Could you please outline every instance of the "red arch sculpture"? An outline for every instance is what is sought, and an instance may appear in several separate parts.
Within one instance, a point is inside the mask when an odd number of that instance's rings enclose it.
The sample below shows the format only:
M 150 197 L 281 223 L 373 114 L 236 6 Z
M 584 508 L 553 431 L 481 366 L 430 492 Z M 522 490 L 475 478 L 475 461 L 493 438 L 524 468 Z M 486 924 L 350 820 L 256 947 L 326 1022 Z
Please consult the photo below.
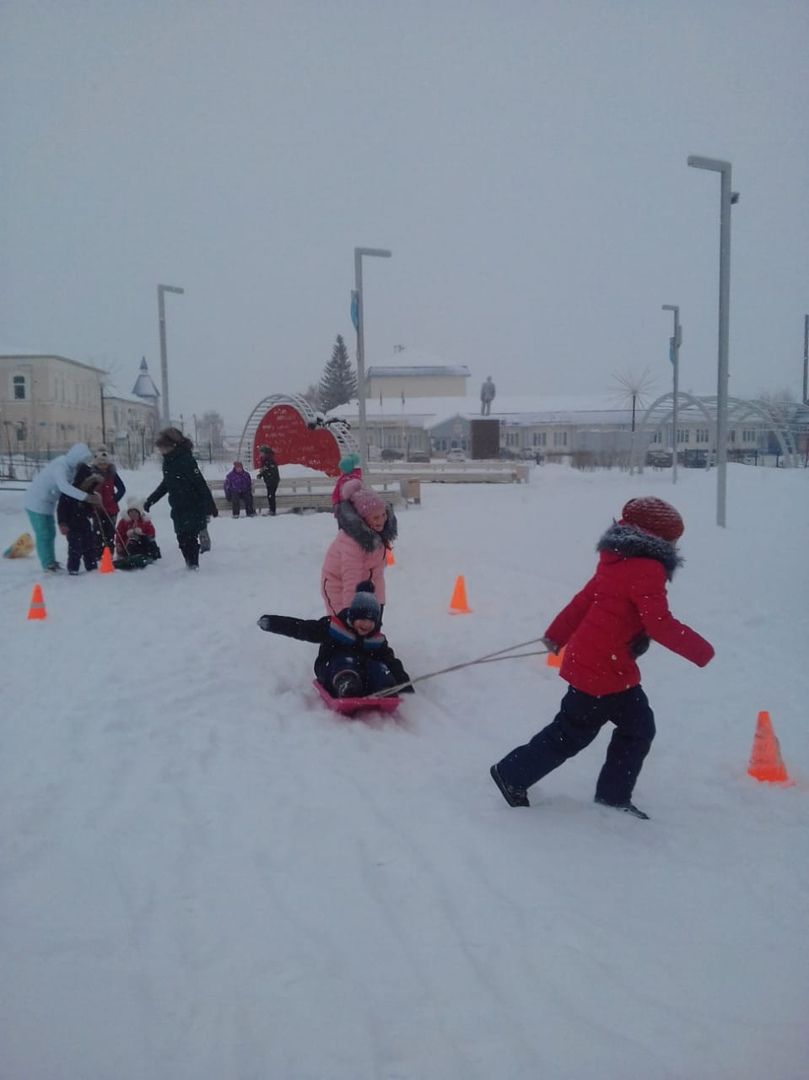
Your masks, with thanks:
M 259 403 L 253 411 L 243 431 L 239 452 L 241 458 L 249 457 L 254 468 L 260 467 L 259 448 L 263 445 L 271 446 L 278 465 L 300 464 L 334 477 L 339 476 L 339 461 L 345 454 L 356 450 L 356 445 L 347 424 L 339 420 L 325 421 L 322 415 L 317 413 L 305 399 L 297 396 L 273 395 Z

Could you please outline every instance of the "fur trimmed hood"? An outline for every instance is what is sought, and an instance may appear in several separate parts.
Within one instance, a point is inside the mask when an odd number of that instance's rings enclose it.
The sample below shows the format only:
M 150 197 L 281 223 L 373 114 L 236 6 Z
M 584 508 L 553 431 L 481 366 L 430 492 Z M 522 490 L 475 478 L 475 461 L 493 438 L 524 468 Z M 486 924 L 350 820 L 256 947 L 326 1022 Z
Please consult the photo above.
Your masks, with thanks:
M 605 532 L 597 543 L 596 550 L 600 553 L 613 553 L 622 558 L 644 558 L 656 560 L 664 567 L 668 580 L 671 580 L 676 569 L 683 564 L 683 557 L 678 553 L 675 543 L 662 539 L 629 524 L 616 522 Z
M 392 508 L 388 505 L 386 521 L 381 532 L 377 533 L 362 518 L 349 500 L 343 500 L 336 505 L 334 511 L 338 526 L 342 530 L 358 544 L 364 551 L 371 552 L 383 544 L 389 545 L 396 539 L 398 532 L 398 526 L 396 516 Z

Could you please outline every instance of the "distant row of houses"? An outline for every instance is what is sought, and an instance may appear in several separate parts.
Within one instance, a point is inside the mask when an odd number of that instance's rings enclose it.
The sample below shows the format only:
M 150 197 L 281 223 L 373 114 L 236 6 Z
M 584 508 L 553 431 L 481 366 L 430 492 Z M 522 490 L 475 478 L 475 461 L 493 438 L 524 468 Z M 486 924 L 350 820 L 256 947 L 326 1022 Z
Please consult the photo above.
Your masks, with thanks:
M 26 354 L 0 354 L 0 455 L 50 456 L 76 442 L 85 442 L 92 447 L 106 445 L 130 464 L 150 453 L 159 424 L 158 405 L 159 395 L 144 358 L 131 393 L 124 393 L 110 386 L 108 373 L 96 367 L 58 355 Z

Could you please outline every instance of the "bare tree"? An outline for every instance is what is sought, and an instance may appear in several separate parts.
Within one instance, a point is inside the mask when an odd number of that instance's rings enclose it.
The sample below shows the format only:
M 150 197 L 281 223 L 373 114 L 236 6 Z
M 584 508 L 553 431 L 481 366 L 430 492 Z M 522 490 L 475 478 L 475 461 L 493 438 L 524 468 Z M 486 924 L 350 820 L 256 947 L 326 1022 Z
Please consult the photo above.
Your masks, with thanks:
M 207 448 L 213 456 L 221 456 L 224 451 L 224 419 L 218 411 L 206 411 L 197 423 L 197 437 L 200 448 Z

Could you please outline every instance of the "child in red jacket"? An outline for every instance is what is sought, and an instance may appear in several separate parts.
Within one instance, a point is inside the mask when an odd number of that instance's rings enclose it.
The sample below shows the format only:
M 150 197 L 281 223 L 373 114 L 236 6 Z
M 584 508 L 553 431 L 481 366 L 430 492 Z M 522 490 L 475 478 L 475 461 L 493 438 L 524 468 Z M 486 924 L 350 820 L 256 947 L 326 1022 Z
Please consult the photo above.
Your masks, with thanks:
M 621 520 L 606 531 L 596 547 L 601 556 L 594 576 L 551 623 L 542 639 L 553 654 L 566 647 L 559 674 L 570 684 L 555 719 L 528 743 L 515 749 L 490 769 L 491 776 L 510 806 L 529 806 L 526 789 L 590 744 L 607 721 L 615 726 L 596 788 L 595 801 L 647 819 L 647 815 L 632 804 L 632 792 L 655 733 L 653 713 L 642 688 L 636 657 L 647 650 L 650 638 L 703 668 L 715 654 L 709 642 L 670 614 L 666 594 L 667 583 L 682 560 L 675 546 L 685 527 L 677 509 L 655 497 L 631 499 L 623 508 Z

